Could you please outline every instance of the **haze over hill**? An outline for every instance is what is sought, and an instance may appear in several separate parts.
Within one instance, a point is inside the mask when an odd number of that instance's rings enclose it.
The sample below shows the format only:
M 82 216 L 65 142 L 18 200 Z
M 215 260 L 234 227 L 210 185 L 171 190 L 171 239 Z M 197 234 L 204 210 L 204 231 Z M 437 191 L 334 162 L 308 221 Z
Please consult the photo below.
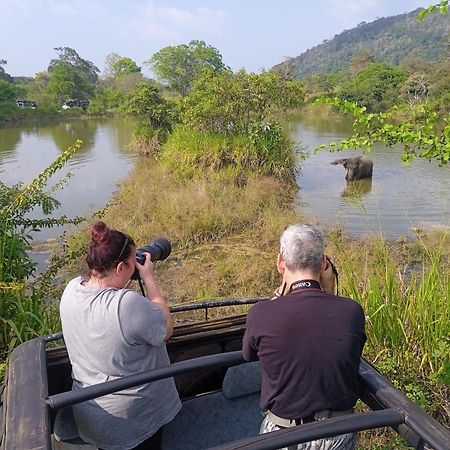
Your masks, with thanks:
M 381 18 L 369 23 L 362 22 L 355 28 L 347 30 L 293 58 L 289 58 L 272 68 L 272 70 L 287 72 L 297 78 L 302 78 L 306 75 L 321 72 L 337 72 L 345 69 L 354 54 L 363 51 L 373 56 L 377 62 L 384 62 L 397 65 L 403 59 L 410 57 L 420 57 L 430 61 L 438 59 L 450 47 L 450 15 L 444 15 L 436 13 L 429 15 L 422 23 L 416 19 L 420 8 L 407 14 Z

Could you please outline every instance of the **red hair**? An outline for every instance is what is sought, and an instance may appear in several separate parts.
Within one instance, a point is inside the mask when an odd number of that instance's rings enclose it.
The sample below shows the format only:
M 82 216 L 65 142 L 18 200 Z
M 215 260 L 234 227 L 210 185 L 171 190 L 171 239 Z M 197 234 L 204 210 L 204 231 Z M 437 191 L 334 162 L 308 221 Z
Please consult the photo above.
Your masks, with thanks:
M 105 223 L 101 221 L 97 221 L 90 229 L 92 240 L 87 250 L 86 261 L 90 270 L 94 270 L 99 273 L 103 273 L 116 266 L 119 262 L 127 260 L 131 254 L 132 248 L 135 244 L 133 240 L 127 235 L 117 230 L 110 230 Z

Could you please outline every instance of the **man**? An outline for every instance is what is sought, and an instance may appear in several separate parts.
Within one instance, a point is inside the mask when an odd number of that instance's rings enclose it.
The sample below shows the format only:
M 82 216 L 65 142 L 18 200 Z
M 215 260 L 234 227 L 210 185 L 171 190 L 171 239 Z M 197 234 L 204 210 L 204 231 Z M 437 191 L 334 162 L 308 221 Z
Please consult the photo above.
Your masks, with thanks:
M 261 365 L 261 408 L 266 411 L 260 432 L 264 433 L 322 419 L 351 413 L 358 397 L 358 374 L 360 358 L 366 338 L 364 328 L 364 314 L 360 305 L 353 300 L 333 295 L 334 281 L 331 264 L 323 251 L 323 237 L 321 231 L 310 225 L 296 224 L 286 228 L 280 239 L 280 253 L 277 260 L 277 269 L 283 275 L 282 292 L 271 301 L 260 302 L 253 306 L 248 315 L 245 335 L 243 341 L 243 355 L 246 360 L 260 359 Z M 354 449 L 356 437 L 352 434 L 345 434 L 340 436 L 299 444 L 297 448 L 303 450 Z

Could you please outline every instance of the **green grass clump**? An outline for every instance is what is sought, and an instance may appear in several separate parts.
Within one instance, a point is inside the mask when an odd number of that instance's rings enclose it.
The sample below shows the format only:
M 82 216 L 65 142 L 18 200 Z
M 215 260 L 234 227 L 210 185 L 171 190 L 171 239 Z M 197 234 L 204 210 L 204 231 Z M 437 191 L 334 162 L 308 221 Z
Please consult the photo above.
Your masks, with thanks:
M 244 179 L 249 175 L 256 175 L 271 176 L 279 180 L 292 183 L 295 179 L 294 158 L 294 146 L 277 125 L 267 126 L 267 128 L 250 130 L 246 135 L 238 134 L 214 133 L 192 130 L 182 126 L 177 127 L 169 137 L 163 149 L 161 160 L 166 168 L 183 179 L 208 177 L 240 180 Z

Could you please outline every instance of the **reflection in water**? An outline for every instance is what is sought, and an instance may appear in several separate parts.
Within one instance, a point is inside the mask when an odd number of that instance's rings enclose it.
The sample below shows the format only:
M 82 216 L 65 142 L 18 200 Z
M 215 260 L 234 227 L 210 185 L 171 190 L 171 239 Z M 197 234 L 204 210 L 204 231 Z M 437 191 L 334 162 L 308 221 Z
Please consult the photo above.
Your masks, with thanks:
M 367 178 L 359 180 L 352 181 L 348 181 L 345 188 L 342 192 L 341 196 L 345 198 L 358 199 L 364 195 L 370 192 L 372 188 L 372 178 Z
M 11 157 L 21 140 L 21 128 L 12 127 L 14 128 L 0 127 L 0 162 L 7 157 Z
M 83 141 L 83 145 L 78 152 L 79 155 L 88 152 L 93 148 L 95 141 L 95 135 L 98 125 L 98 121 L 94 120 L 72 120 L 74 121 L 60 123 L 40 128 L 39 131 L 40 135 L 51 137 L 56 146 L 58 147 L 61 152 L 67 149 L 69 146 L 73 145 L 75 141 L 79 139 Z

